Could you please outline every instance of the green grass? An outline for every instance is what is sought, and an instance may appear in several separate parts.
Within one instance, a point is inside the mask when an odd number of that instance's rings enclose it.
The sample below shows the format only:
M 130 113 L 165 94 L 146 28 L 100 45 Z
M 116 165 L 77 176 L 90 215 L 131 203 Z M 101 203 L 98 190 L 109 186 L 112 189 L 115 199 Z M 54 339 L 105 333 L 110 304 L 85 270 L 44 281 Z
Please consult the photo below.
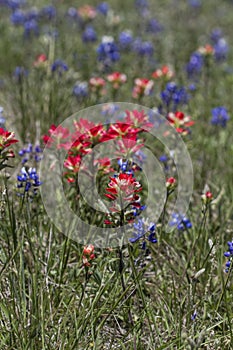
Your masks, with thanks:
M 118 248 L 96 249 L 96 256 L 90 268 L 82 268 L 82 254 L 83 246 L 65 236 L 55 228 L 46 213 L 39 193 L 32 202 L 16 195 L 16 175 L 20 168 L 20 156 L 9 162 L 14 168 L 1 171 L 0 206 L 0 350 L 104 350 L 117 349 L 136 350 L 182 349 L 231 350 L 233 342 L 233 321 L 232 300 L 233 296 L 232 269 L 227 274 L 223 272 L 226 259 L 223 254 L 227 249 L 227 241 L 232 241 L 233 227 L 233 191 L 232 180 L 233 158 L 232 116 L 233 106 L 233 79 L 231 62 L 233 58 L 233 41 L 231 29 L 233 3 L 229 1 L 203 1 L 201 9 L 193 9 L 184 1 L 150 1 L 151 16 L 159 20 L 164 27 L 163 31 L 155 35 L 144 33 L 144 19 L 138 17 L 131 1 L 108 1 L 121 20 L 117 26 L 111 26 L 101 16 L 93 21 L 98 35 L 98 43 L 83 45 L 81 38 L 81 31 L 64 15 L 70 6 L 78 7 L 77 3 L 60 1 L 55 3 L 58 13 L 57 21 L 49 23 L 50 29 L 58 29 L 59 35 L 55 41 L 43 35 L 25 41 L 22 29 L 11 25 L 9 20 L 10 10 L 1 6 L 0 77 L 3 82 L 0 88 L 0 105 L 4 107 L 7 129 L 15 131 L 21 145 L 13 148 L 18 149 L 27 141 L 36 142 L 47 132 L 52 123 L 58 124 L 77 111 L 95 104 L 112 101 L 113 97 L 111 90 L 98 100 L 95 94 L 80 102 L 71 93 L 76 80 L 85 81 L 94 76 L 106 77 L 96 62 L 95 50 L 103 35 L 113 35 L 116 39 L 122 30 L 131 29 L 134 35 L 153 42 L 155 47 L 155 62 L 151 64 L 131 53 L 122 55 L 122 59 L 113 68 L 128 75 L 128 82 L 119 92 L 116 100 L 124 102 L 135 102 L 131 95 L 134 77 L 149 77 L 154 70 L 164 64 L 171 64 L 176 74 L 174 80 L 180 85 L 188 85 L 184 67 L 193 51 L 209 42 L 209 35 L 213 28 L 220 27 L 230 47 L 227 61 L 220 64 L 212 63 L 203 73 L 189 103 L 183 108 L 195 122 L 191 134 L 184 139 L 193 162 L 194 184 L 193 195 L 187 215 L 194 225 L 190 231 L 166 233 L 162 225 L 157 228 L 158 244 L 149 244 L 150 254 L 146 257 L 136 244 Z M 57 57 L 63 59 L 71 68 L 61 76 L 53 77 L 49 70 L 37 70 L 32 66 L 36 56 L 45 52 L 51 64 Z M 226 128 L 210 126 L 211 109 L 221 105 L 227 108 L 231 117 Z M 215 199 L 204 213 L 201 198 L 206 183 L 210 186 Z M 155 93 L 143 99 L 142 104 L 149 108 L 158 107 L 160 86 L 155 83 Z M 23 66 L 31 72 L 18 83 L 11 75 L 16 66 Z M 30 4 L 40 8 L 47 3 L 35 1 Z M 192 320 L 195 310 L 198 316 Z M 133 263 L 137 257 L 138 265 Z

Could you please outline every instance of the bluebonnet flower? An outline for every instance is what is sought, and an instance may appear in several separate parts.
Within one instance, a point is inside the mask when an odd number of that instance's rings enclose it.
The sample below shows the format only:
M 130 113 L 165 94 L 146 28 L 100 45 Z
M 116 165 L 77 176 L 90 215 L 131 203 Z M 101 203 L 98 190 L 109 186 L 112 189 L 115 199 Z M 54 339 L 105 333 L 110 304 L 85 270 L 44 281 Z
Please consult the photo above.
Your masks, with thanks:
M 130 244 L 131 243 L 134 243 L 142 239 L 144 240 L 142 247 L 144 249 L 146 248 L 146 244 L 145 239 L 151 242 L 152 243 L 157 243 L 157 240 L 155 234 L 155 230 L 156 226 L 154 223 L 150 223 L 149 225 L 145 223 L 144 219 L 138 219 L 137 223 L 135 223 L 133 224 L 134 230 L 133 237 L 129 239 Z
M 101 109 L 101 114 L 105 116 L 107 117 L 105 118 L 111 117 L 111 120 L 108 120 L 107 118 L 106 122 L 110 123 L 116 120 L 114 119 L 119 117 L 118 113 L 116 116 L 116 112 L 118 112 L 120 108 L 117 104 L 111 103 L 106 103 L 108 104 L 104 104 Z M 121 118 L 124 118 L 124 114 L 123 117 Z
M 225 60 L 227 58 L 228 50 L 229 52 L 229 47 L 225 39 L 223 38 L 221 38 L 215 43 L 214 48 L 214 52 L 215 60 L 219 62 Z
M 4 5 L 5 5 L 11 9 L 13 11 L 17 10 L 19 8 L 25 4 L 27 2 L 24 0 L 6 0 L 5 2 L 4 0 Z
M 26 1 L 24 0 L 8 0 L 4 2 L 6 3 L 6 5 L 12 10 L 14 11 L 20 7 L 25 4 Z
M 25 16 L 26 14 L 26 21 L 34 20 L 38 20 L 39 18 L 39 10 L 35 7 L 34 7 L 30 9 L 26 12 Z
M 5 121 L 6 121 L 3 115 L 3 112 L 4 110 L 2 106 L 0 106 L 0 128 L 3 128 L 4 130 L 5 126 Z
M 201 5 L 201 0 L 188 0 L 188 4 L 193 7 L 196 8 L 197 8 L 201 7 L 202 3 Z
M 211 124 L 215 125 L 219 125 L 223 127 L 226 127 L 227 121 L 228 121 L 230 117 L 229 116 L 226 108 L 222 106 L 220 106 L 212 109 L 212 115 Z
M 166 163 L 168 161 L 168 157 L 165 155 L 163 155 L 159 157 L 159 161 L 163 163 Z
M 22 167 L 20 174 L 20 175 L 17 176 L 18 183 L 17 186 L 18 189 L 23 189 L 24 192 L 18 194 L 23 196 L 25 193 L 26 192 L 32 191 L 32 192 L 35 196 L 37 193 L 38 188 L 42 183 L 41 181 L 40 183 L 39 177 L 35 168 Z
M 93 27 L 91 26 L 87 26 L 89 27 L 86 27 L 82 35 L 82 41 L 85 42 L 95 42 L 97 40 L 97 36 L 95 31 Z
M 148 10 L 149 6 L 148 1 L 146 0 L 136 0 L 135 2 L 135 6 L 138 10 L 143 11 Z
M 155 34 L 160 32 L 162 30 L 162 26 L 157 20 L 153 18 L 154 19 L 150 19 L 146 27 L 146 30 L 147 32 Z
M 12 13 L 10 17 L 11 22 L 15 25 L 23 25 L 26 19 L 25 13 L 22 10 L 18 9 Z
M 191 316 L 191 320 L 194 321 L 196 319 L 197 315 L 197 311 L 195 309 L 194 312 Z
M 111 66 L 112 64 L 120 59 L 120 55 L 118 46 L 117 46 L 112 37 L 104 36 L 102 39 L 102 41 L 98 47 L 97 49 L 98 59 L 98 60 L 104 64 L 104 66 Z
M 96 8 L 97 11 L 102 14 L 106 16 L 107 15 L 110 8 L 108 3 L 106 2 L 101 2 L 103 3 L 98 4 Z
M 63 61 L 59 59 L 55 60 L 54 62 L 51 66 L 51 71 L 54 72 L 58 72 L 60 76 L 63 72 L 68 70 L 68 68 L 67 64 Z
M 40 13 L 41 15 L 42 16 L 48 19 L 49 20 L 50 20 L 56 16 L 56 9 L 53 5 L 50 5 L 46 6 L 42 8 Z
M 13 73 L 13 77 L 15 78 L 17 82 L 21 82 L 23 78 L 27 77 L 29 73 L 28 72 L 24 67 L 17 66 L 14 71 Z
M 194 91 L 196 90 L 196 86 L 193 82 L 192 84 L 189 84 L 188 89 L 193 92 Z
M 202 54 L 198 52 L 194 52 L 191 56 L 189 61 L 187 65 L 186 66 L 186 71 L 189 79 L 191 79 L 195 78 L 201 73 L 203 66 L 204 62 Z
M 76 83 L 73 88 L 73 94 L 78 98 L 83 98 L 88 96 L 88 83 L 86 82 L 76 82 Z
M 32 34 L 37 35 L 39 34 L 39 28 L 38 23 L 35 19 L 31 19 L 27 21 L 25 21 L 24 26 L 24 36 L 27 37 L 31 36 Z
M 147 158 L 146 154 L 141 150 L 138 150 L 138 152 L 137 150 L 133 156 L 133 158 L 136 164 L 140 164 L 139 165 L 141 168 L 145 162 L 145 161 Z
M 141 171 L 142 169 L 135 163 L 126 159 L 124 159 L 120 158 L 119 160 L 118 158 L 118 163 L 121 172 L 126 174 L 130 174 L 134 175 L 134 172 L 137 171 Z
M 138 38 L 133 42 L 132 47 L 135 53 L 136 52 L 138 55 L 143 56 L 152 56 L 154 52 L 154 48 L 152 43 L 150 41 L 146 41 L 144 42 L 139 38 Z
M 219 28 L 214 28 L 211 33 L 210 36 L 211 41 L 215 44 L 223 37 L 222 32 L 223 31 Z
M 77 19 L 78 17 L 78 13 L 76 8 L 72 7 L 70 7 L 67 12 L 68 16 L 69 16 L 74 19 Z
M 162 101 L 165 106 L 172 111 L 176 111 L 178 107 L 188 103 L 190 96 L 184 87 L 178 87 L 175 82 L 170 82 L 166 84 L 165 90 L 163 90 L 160 94 Z
M 173 213 L 172 215 L 172 219 L 169 223 L 170 226 L 176 226 L 179 231 L 183 231 L 192 228 L 192 224 L 190 220 L 185 216 L 177 213 Z
M 233 258 L 233 238 L 232 241 L 229 241 L 227 242 L 228 246 L 228 252 L 227 250 L 224 254 L 224 256 L 228 258 L 228 260 L 225 265 L 225 272 L 228 273 L 231 266 L 231 265 Z
M 33 161 L 38 162 L 42 159 L 42 154 L 41 156 L 42 151 L 41 147 L 37 144 L 37 145 L 33 147 L 34 146 L 30 143 L 28 143 L 27 147 L 22 148 L 18 153 L 21 158 L 22 156 L 22 163 L 23 165 L 29 161 L 29 160 Z
M 127 49 L 131 48 L 131 44 L 133 43 L 133 36 L 131 31 L 130 30 L 126 30 L 120 33 L 118 38 L 120 46 L 123 49 Z

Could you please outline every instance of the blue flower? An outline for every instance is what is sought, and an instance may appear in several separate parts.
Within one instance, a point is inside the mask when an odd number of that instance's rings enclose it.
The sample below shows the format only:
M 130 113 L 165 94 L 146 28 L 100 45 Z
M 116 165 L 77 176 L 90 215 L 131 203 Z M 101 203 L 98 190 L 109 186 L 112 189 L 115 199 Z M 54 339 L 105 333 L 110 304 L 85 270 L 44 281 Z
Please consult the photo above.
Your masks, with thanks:
M 133 43 L 132 46 L 133 49 L 138 55 L 143 56 L 152 56 L 154 52 L 154 48 L 152 43 L 148 41 L 143 42 L 140 38 L 136 38 Z
M 189 95 L 184 87 L 180 87 L 180 89 L 174 82 L 170 82 L 166 84 L 165 90 L 163 90 L 160 94 L 160 96 L 164 105 L 172 111 L 176 111 L 179 105 L 183 105 L 187 103 L 190 97 L 190 95 Z
M 35 168 L 22 167 L 20 174 L 20 175 L 17 176 L 18 183 L 17 186 L 18 189 L 22 188 L 24 192 L 18 194 L 23 196 L 25 193 L 26 192 L 32 191 L 34 196 L 35 194 L 36 196 L 38 188 L 42 183 L 41 181 L 40 183 L 39 177 Z
M 201 0 L 188 0 L 188 4 L 193 7 L 196 8 L 197 8 L 201 7 L 202 3 L 201 5 Z
M 97 49 L 98 60 L 103 63 L 105 67 L 111 66 L 112 64 L 120 59 L 120 55 L 118 46 L 117 46 L 112 37 L 108 37 L 104 36 L 101 43 L 100 44 Z
M 131 48 L 131 45 L 133 41 L 133 37 L 131 31 L 127 30 L 124 31 L 120 33 L 118 38 L 120 46 L 123 49 L 127 49 Z
M 229 116 L 226 108 L 222 106 L 220 106 L 213 109 L 212 110 L 212 115 L 211 124 L 215 125 L 219 125 L 223 127 L 226 127 L 227 121 L 228 121 L 230 117 Z
M 203 57 L 200 52 L 194 52 L 191 56 L 189 61 L 187 65 L 186 66 L 186 71 L 189 79 L 191 79 L 195 78 L 201 73 L 204 62 Z
M 86 82 L 76 82 L 76 83 L 73 88 L 73 94 L 78 98 L 83 98 L 88 96 L 88 83 Z
M 228 246 L 228 252 L 227 250 L 224 254 L 224 256 L 228 258 L 228 259 L 225 265 L 225 272 L 228 273 L 229 271 L 229 267 L 230 269 L 233 258 L 233 240 L 227 242 Z
M 24 36 L 28 37 L 32 35 L 32 34 L 37 35 L 39 34 L 39 27 L 37 21 L 35 19 L 31 19 L 27 21 L 25 21 L 24 26 Z
M 76 8 L 72 7 L 70 7 L 67 12 L 68 16 L 69 16 L 74 19 L 77 19 L 78 17 L 78 13 Z
M 15 25 L 23 25 L 25 21 L 26 17 L 24 12 L 22 10 L 16 9 L 18 10 L 14 11 L 10 17 L 11 22 Z
M 220 38 L 216 43 L 214 46 L 214 54 L 216 61 L 220 62 L 221 61 L 226 60 L 229 49 L 229 47 L 225 39 L 224 38 Z
M 145 219 L 138 219 L 137 223 L 134 223 L 133 226 L 134 230 L 133 237 L 129 238 L 129 242 L 132 243 L 134 243 L 138 241 L 143 238 L 145 241 L 145 239 L 151 242 L 152 243 L 157 243 L 157 240 L 155 234 L 155 230 L 156 226 L 153 222 L 148 225 L 147 226 L 144 220 Z M 146 245 L 144 240 L 143 245 L 143 249 L 145 249 Z
M 106 16 L 107 15 L 110 8 L 108 3 L 107 2 L 104 2 L 100 3 L 98 6 L 97 4 L 96 10 L 100 13 Z
M 17 66 L 14 71 L 13 73 L 13 77 L 15 78 L 17 82 L 21 82 L 23 78 L 27 77 L 29 73 L 28 72 L 24 67 Z
M 94 31 L 93 27 L 89 26 L 87 27 L 86 27 L 82 35 L 82 41 L 85 42 L 95 42 L 97 40 L 97 36 L 95 30 Z
M 215 44 L 217 44 L 218 41 L 223 37 L 222 32 L 223 31 L 219 28 L 214 28 L 211 33 L 210 36 L 211 41 Z
M 5 128 L 5 124 L 6 120 L 3 115 L 3 112 L 4 110 L 2 106 L 0 106 L 0 128 L 4 128 L 3 129 Z
M 172 219 L 169 223 L 170 226 L 176 226 L 179 231 L 183 231 L 192 228 L 192 224 L 190 220 L 185 216 L 177 213 L 173 213 L 172 215 Z
M 14 11 L 20 7 L 20 6 L 24 5 L 26 1 L 24 0 L 6 0 L 5 3 L 8 7 Z
M 34 146 L 30 143 L 28 143 L 28 145 L 20 150 L 18 153 L 21 158 L 22 156 L 22 163 L 23 165 L 29 161 L 35 161 L 36 163 L 40 161 L 42 158 L 42 154 L 41 156 L 42 151 L 41 147 L 37 144 L 37 145 L 33 147 Z
M 155 34 L 161 31 L 162 29 L 162 25 L 155 19 L 150 19 L 146 27 L 146 30 L 147 32 Z
M 53 5 L 50 5 L 43 7 L 41 10 L 40 14 L 44 17 L 45 17 L 50 20 L 56 16 L 56 9 Z
M 148 1 L 146 0 L 135 0 L 135 7 L 139 10 L 143 12 L 146 10 L 148 10 L 149 6 Z
M 67 64 L 63 61 L 59 59 L 55 60 L 54 62 L 51 66 L 51 71 L 54 72 L 58 72 L 60 76 L 63 72 L 68 70 L 68 68 Z

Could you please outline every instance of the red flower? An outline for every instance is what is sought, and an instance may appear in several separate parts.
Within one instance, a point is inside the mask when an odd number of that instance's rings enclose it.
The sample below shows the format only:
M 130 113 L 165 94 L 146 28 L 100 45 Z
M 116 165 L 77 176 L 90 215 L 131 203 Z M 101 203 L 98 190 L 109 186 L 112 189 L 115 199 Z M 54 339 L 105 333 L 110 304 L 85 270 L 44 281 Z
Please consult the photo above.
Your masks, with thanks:
M 110 184 L 109 182 L 108 187 L 106 190 L 108 193 L 104 195 L 112 200 L 116 200 L 119 197 L 125 201 L 132 202 L 137 201 L 139 196 L 136 194 L 142 190 L 141 184 L 134 178 L 132 174 L 127 174 L 121 173 L 119 176 L 115 177 L 110 177 Z
M 117 89 L 123 84 L 127 81 L 127 79 L 126 75 L 118 72 L 113 72 L 113 73 L 108 75 L 107 78 L 107 79 L 111 84 L 112 82 L 112 87 L 115 89 Z
M 214 49 L 210 44 L 206 44 L 204 47 L 200 47 L 198 50 L 198 52 L 205 56 L 212 56 L 214 53 Z
M 92 77 L 89 81 L 90 88 L 92 92 L 97 93 L 103 95 L 105 94 L 106 90 L 105 91 L 104 86 L 106 85 L 106 81 L 103 78 L 99 77 Z
M 173 177 L 171 177 L 166 180 L 166 185 L 168 192 L 172 193 L 170 192 L 175 188 L 176 184 L 176 179 Z
M 182 134 L 185 135 L 189 133 L 190 133 L 190 131 L 188 127 L 192 126 L 195 123 L 192 121 L 190 116 L 186 116 L 183 112 L 179 111 L 174 112 L 176 113 L 170 112 L 168 113 L 167 118 L 167 119 L 171 125 L 175 125 L 173 126 L 175 127 L 177 132 Z
M 153 127 L 153 125 L 149 120 L 149 116 L 143 111 L 134 110 L 132 111 L 126 110 L 125 113 L 126 113 L 125 122 L 131 124 L 136 128 L 139 128 L 138 131 L 142 131 L 144 129 L 148 130 L 149 127 L 149 129 Z
M 91 266 L 90 261 L 91 260 L 95 259 L 94 249 L 94 245 L 90 244 L 86 246 L 85 246 L 83 250 L 83 254 L 82 258 L 83 262 L 83 266 Z
M 158 79 L 162 78 L 167 81 L 174 77 L 174 73 L 167 65 L 163 65 L 165 66 L 162 66 L 162 68 L 158 69 L 152 73 L 152 77 L 156 79 Z
M 66 143 L 67 141 L 70 136 L 69 130 L 66 128 L 64 128 L 61 126 L 56 127 L 55 125 L 51 125 L 50 129 L 49 130 L 49 135 L 44 135 L 42 138 L 45 144 L 46 144 L 49 146 L 53 143 L 55 143 L 58 149 L 62 148 L 66 148 L 67 150 L 67 145 Z M 61 141 L 64 141 L 65 143 L 61 143 Z
M 2 128 L 0 128 L 0 152 L 1 152 L 12 144 L 16 143 L 19 141 L 13 137 L 15 137 L 15 134 L 12 132 L 7 131 Z
M 89 5 L 84 5 L 79 8 L 78 8 L 77 12 L 78 14 L 82 19 L 88 21 L 86 20 L 91 20 L 95 18 L 97 14 L 97 13 L 94 7 Z
M 33 66 L 38 67 L 43 67 L 47 66 L 48 62 L 47 57 L 45 54 L 40 54 L 40 56 L 39 54 L 33 64 Z
M 135 78 L 134 84 L 135 84 L 133 89 L 132 96 L 133 98 L 137 99 L 141 97 L 150 95 L 152 91 L 154 84 L 155 83 L 151 80 L 142 78 L 137 78 L 136 80 Z
M 109 129 L 106 131 L 100 139 L 99 142 L 103 142 L 120 137 L 133 138 L 134 138 L 135 133 L 136 133 L 140 130 L 132 128 L 132 125 L 120 122 L 116 122 L 116 123 L 110 125 Z

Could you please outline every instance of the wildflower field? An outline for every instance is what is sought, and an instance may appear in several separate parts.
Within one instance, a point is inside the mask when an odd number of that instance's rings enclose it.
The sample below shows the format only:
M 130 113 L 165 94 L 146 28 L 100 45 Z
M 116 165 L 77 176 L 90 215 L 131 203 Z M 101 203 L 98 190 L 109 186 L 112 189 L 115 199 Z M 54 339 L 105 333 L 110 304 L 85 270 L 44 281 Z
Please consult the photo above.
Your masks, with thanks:
M 233 0 L 156 0 L 62 1 L 0 0 L 0 274 L 0 350 L 111 350 L 195 349 L 218 350 L 233 349 L 233 132 Z

